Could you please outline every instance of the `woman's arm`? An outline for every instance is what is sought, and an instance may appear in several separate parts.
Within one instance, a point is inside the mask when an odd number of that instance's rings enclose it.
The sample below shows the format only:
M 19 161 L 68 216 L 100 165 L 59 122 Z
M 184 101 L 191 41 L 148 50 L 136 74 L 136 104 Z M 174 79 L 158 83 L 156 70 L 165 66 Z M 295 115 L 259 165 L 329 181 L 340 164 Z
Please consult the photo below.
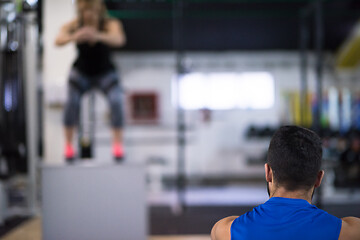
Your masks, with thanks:
M 75 40 L 74 35 L 75 29 L 77 22 L 77 20 L 72 20 L 74 21 L 69 22 L 62 26 L 55 40 L 55 45 L 57 46 L 61 46 L 66 45 L 66 44 Z
M 104 43 L 112 47 L 120 47 L 126 44 L 126 38 L 122 23 L 119 21 L 115 19 L 110 19 L 106 21 L 105 31 L 103 32 L 98 32 L 96 36 L 96 41 L 99 41 Z
M 123 46 L 126 42 L 126 37 L 124 32 L 123 27 L 120 21 L 113 19 L 111 19 L 106 22 L 105 31 L 101 32 L 96 30 L 94 27 L 88 26 L 81 27 L 80 29 L 75 30 L 76 28 L 77 20 L 74 20 L 66 24 L 61 28 L 59 33 L 56 39 L 55 44 L 58 46 L 62 46 L 68 43 L 73 41 L 79 43 L 83 42 L 87 42 L 90 44 L 94 44 L 97 42 L 101 42 L 106 44 L 112 47 L 119 47 Z

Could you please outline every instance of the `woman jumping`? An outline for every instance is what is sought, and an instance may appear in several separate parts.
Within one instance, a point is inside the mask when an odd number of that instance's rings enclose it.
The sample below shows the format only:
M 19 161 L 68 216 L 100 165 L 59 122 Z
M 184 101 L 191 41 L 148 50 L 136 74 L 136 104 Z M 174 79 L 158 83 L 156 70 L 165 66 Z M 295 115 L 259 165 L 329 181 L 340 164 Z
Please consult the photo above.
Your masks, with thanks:
M 72 141 L 76 127 L 79 123 L 79 114 L 81 97 L 84 93 L 93 88 L 98 88 L 104 93 L 109 103 L 111 110 L 112 142 L 112 153 L 116 161 L 122 161 L 124 154 L 122 137 L 123 121 L 121 93 L 118 76 L 112 63 L 110 57 L 111 48 L 124 46 L 126 38 L 121 22 L 115 19 L 106 16 L 106 7 L 102 0 L 77 0 L 77 17 L 73 20 L 63 25 L 54 43 L 58 46 L 62 46 L 72 42 L 76 44 L 78 54 L 69 74 L 68 85 L 68 96 L 64 114 L 65 140 L 65 159 L 70 162 L 75 159 L 75 153 Z

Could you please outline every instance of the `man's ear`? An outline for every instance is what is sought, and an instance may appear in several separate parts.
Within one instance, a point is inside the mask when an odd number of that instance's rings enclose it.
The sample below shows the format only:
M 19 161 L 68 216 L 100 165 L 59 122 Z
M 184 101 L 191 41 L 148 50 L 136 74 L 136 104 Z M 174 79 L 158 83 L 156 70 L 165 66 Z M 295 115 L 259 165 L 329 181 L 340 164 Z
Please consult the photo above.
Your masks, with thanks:
M 266 163 L 264 167 L 265 167 L 265 173 L 266 181 L 268 182 L 272 182 L 273 180 L 273 175 L 272 170 L 268 163 Z
M 324 176 L 324 171 L 322 170 L 320 170 L 317 175 L 316 181 L 315 184 L 315 188 L 319 187 L 321 184 L 322 180 Z

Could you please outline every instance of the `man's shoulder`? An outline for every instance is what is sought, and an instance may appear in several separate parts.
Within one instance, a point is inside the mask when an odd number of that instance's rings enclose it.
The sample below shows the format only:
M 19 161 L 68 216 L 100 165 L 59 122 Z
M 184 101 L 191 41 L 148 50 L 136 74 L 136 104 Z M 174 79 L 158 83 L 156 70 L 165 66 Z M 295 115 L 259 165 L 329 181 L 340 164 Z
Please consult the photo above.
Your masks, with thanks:
M 230 240 L 231 238 L 231 226 L 234 221 L 238 216 L 229 216 L 231 217 L 227 217 L 220 220 L 213 226 L 211 233 L 211 239 L 214 240 Z
M 342 225 L 340 233 L 339 240 L 360 240 L 360 218 L 352 217 L 344 217 L 346 218 L 342 218 Z

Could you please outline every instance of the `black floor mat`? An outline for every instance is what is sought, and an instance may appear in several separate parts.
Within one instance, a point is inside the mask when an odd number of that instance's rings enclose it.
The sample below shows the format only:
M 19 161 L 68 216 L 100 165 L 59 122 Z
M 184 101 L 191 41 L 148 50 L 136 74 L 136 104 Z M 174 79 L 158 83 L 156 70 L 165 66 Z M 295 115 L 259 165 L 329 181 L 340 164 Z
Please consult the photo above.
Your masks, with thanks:
M 14 217 L 6 220 L 3 225 L 0 225 L 0 238 L 4 236 L 12 230 L 14 229 L 26 221 L 30 219 L 29 217 Z
M 229 206 L 221 207 L 215 206 L 217 207 L 190 207 L 181 215 L 174 215 L 168 207 L 152 207 L 150 210 L 150 235 L 176 235 L 199 234 L 209 234 L 213 225 L 219 220 L 225 217 L 235 215 L 241 215 L 251 210 L 255 206 Z M 360 204 L 348 204 L 346 205 L 326 205 L 322 208 L 327 212 L 340 218 L 347 216 L 351 216 L 360 217 Z
M 250 210 L 254 207 L 190 207 L 185 210 L 183 214 L 179 215 L 174 215 L 169 207 L 152 207 L 150 210 L 150 235 L 172 235 L 195 234 L 210 234 L 211 229 L 214 224 L 219 220 L 224 217 L 232 215 L 240 215 Z

